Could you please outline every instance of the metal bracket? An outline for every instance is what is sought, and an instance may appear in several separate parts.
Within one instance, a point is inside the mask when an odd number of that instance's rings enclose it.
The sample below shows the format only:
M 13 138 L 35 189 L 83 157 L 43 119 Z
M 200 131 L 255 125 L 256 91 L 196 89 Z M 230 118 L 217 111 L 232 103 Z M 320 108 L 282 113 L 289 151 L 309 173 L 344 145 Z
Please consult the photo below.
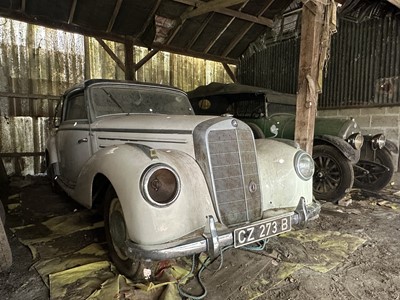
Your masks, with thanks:
M 211 259 L 213 259 L 219 255 L 220 247 L 219 239 L 215 223 L 214 217 L 210 215 L 208 216 L 207 217 L 207 222 L 204 230 L 203 237 L 206 239 L 207 243 L 207 252 Z
M 306 206 L 306 202 L 304 197 L 301 197 L 297 206 L 295 210 L 295 212 L 298 216 L 299 217 L 299 221 L 298 224 L 304 226 L 305 226 L 308 220 L 308 215 Z

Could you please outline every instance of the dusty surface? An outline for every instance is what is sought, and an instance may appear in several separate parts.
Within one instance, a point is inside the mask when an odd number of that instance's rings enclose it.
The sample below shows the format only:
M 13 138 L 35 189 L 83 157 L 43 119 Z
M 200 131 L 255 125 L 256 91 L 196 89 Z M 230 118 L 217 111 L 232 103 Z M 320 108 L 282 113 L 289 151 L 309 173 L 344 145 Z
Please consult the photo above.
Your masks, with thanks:
M 297 232 L 295 237 L 290 235 L 271 239 L 264 251 L 249 251 L 228 249 L 224 252 L 222 265 L 219 259 L 212 264 L 200 275 L 207 289 L 206 299 L 375 299 L 400 299 L 400 255 L 398 250 L 400 245 L 400 197 L 396 196 L 400 189 L 400 181 L 394 179 L 394 183 L 379 194 L 370 194 L 352 190 L 352 203 L 346 207 L 324 203 L 320 218 L 308 224 L 307 228 Z M 0 274 L 0 291 L 1 299 L 50 299 L 48 276 L 40 276 L 36 269 L 41 259 L 62 256 L 94 243 L 102 244 L 104 239 L 101 229 L 85 230 L 74 232 L 65 237 L 56 236 L 51 242 L 35 243 L 38 254 L 33 258 L 30 249 L 18 241 L 25 235 L 31 238 L 38 238 L 44 233 L 37 229 L 42 223 L 54 217 L 83 212 L 82 208 L 66 197 L 53 194 L 45 179 L 17 180 L 6 196 L 3 190 L 2 197 L 3 202 L 9 209 L 6 225 L 13 252 L 14 262 L 11 271 Z M 201 294 L 202 290 L 196 280 L 192 280 L 182 288 L 189 293 Z M 10 231 L 10 229 L 29 224 L 36 224 L 35 231 Z M 98 220 L 93 215 L 87 215 L 86 223 L 97 224 Z

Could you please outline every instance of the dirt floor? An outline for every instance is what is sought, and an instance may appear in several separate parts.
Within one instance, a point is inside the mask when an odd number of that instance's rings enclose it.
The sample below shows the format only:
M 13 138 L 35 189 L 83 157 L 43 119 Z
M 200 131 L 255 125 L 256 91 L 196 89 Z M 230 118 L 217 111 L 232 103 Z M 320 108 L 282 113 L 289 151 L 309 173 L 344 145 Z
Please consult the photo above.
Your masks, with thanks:
M 309 223 L 306 227 L 269 240 L 264 249 L 226 249 L 222 256 L 202 271 L 200 278 L 207 291 L 206 299 L 381 299 L 400 299 L 400 239 L 400 177 L 397 172 L 391 185 L 378 194 L 352 190 L 348 207 L 323 203 L 320 218 Z M 178 286 L 172 281 L 159 287 L 134 285 L 119 275 L 108 260 L 101 220 L 99 216 L 77 205 L 67 197 L 53 194 L 45 177 L 13 178 L 9 192 L 2 191 L 1 197 L 7 212 L 6 228 L 13 252 L 13 266 L 9 272 L 0 273 L 0 294 L 2 299 L 179 299 Z M 191 278 L 188 283 L 179 287 L 188 294 L 201 295 L 204 291 L 196 278 Z M 170 269 L 177 279 L 178 265 L 184 270 L 190 270 L 191 262 L 189 257 Z M 106 287 L 112 287 L 111 291 L 106 292 Z

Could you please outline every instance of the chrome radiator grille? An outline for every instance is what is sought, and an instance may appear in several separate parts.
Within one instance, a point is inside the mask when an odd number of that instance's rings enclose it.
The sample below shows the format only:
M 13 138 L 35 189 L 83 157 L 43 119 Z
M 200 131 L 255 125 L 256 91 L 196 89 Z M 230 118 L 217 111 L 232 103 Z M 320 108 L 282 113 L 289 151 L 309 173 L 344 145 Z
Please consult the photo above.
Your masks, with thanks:
M 213 182 L 215 200 L 217 205 L 222 222 L 227 225 L 232 225 L 242 223 L 260 218 L 261 210 L 261 195 L 255 150 L 252 133 L 248 128 L 242 129 L 238 129 L 213 130 L 209 131 L 208 138 L 208 151 L 209 165 L 211 169 L 211 179 Z

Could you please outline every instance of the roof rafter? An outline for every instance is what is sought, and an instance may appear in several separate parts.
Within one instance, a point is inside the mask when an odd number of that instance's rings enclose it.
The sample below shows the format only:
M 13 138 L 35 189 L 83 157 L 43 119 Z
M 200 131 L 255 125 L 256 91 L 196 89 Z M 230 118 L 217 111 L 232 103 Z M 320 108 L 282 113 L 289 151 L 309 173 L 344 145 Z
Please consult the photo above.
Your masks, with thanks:
M 237 18 L 233 17 L 231 19 L 219 33 L 209 44 L 206 48 L 204 52 L 208 53 L 209 51 L 212 47 L 223 34 L 229 27 L 234 21 Z M 250 0 L 248 0 L 244 2 L 239 9 L 240 12 L 245 6 L 246 6 L 249 1 Z
M 77 4 L 77 0 L 74 0 L 71 7 L 68 20 L 68 24 L 71 24 L 73 21 L 74 17 Z
M 246 0 L 212 0 L 214 1 L 204 2 L 199 1 L 193 10 L 189 12 L 185 12 L 181 17 L 182 19 L 186 19 L 198 16 L 207 13 L 214 11 L 217 9 L 222 8 L 228 7 L 248 1 Z
M 112 29 L 114 25 L 116 19 L 120 10 L 123 0 L 117 0 L 114 9 L 113 14 L 109 22 L 106 32 L 111 32 Z
M 196 32 L 195 34 L 188 44 L 186 48 L 191 48 L 193 45 L 197 40 L 201 34 L 204 30 L 205 28 L 209 23 L 211 19 L 214 15 L 216 13 L 212 12 L 214 13 L 210 13 L 208 16 L 204 21 Z
M 212 10 L 212 11 L 216 12 L 243 20 L 269 27 L 273 27 L 273 20 L 260 16 L 256 16 L 245 13 L 240 12 L 232 9 L 221 7 L 220 8 L 216 8 Z M 202 1 L 190 0 L 173 0 L 173 1 L 195 7 L 199 5 Z M 187 12 L 181 15 L 183 16 L 188 13 Z M 246 1 L 242 1 L 240 2 L 244 2 Z
M 400 0 L 387 0 L 388 2 L 394 5 L 400 9 Z
M 154 18 L 155 15 L 161 3 L 161 0 L 158 0 L 156 4 L 154 6 L 152 10 L 148 16 L 148 17 L 145 22 L 139 35 L 138 35 L 140 38 L 147 29 L 151 23 Z
M 241 29 L 241 31 L 231 42 L 225 49 L 222 55 L 223 56 L 227 56 L 241 40 L 252 27 L 255 24 L 251 23 Z M 261 17 L 268 9 L 274 1 L 275 0 L 270 0 L 268 1 L 267 1 L 263 8 L 258 12 L 257 17 Z

